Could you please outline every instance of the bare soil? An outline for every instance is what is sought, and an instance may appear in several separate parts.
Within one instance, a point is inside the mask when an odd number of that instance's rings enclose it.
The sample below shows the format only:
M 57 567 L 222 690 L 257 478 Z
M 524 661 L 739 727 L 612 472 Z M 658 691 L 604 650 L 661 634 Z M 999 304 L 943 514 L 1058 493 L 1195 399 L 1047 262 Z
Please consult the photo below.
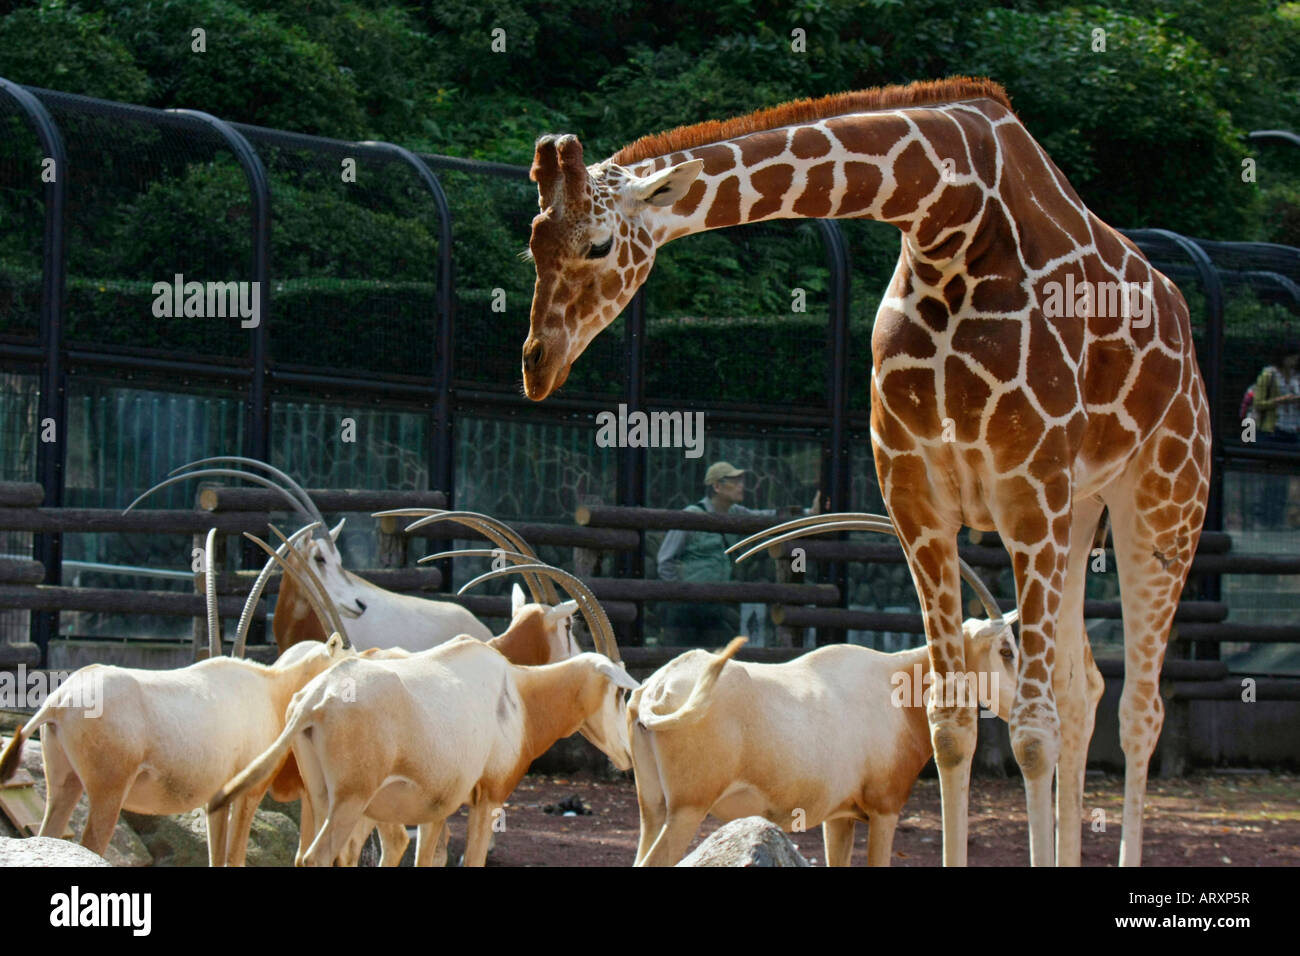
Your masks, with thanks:
M 1143 866 L 1300 866 L 1300 775 L 1271 772 L 1206 772 L 1175 780 L 1152 780 L 1147 791 Z M 504 827 L 488 860 L 488 866 L 629 866 L 634 861 L 640 818 L 632 780 L 581 774 L 571 776 L 528 775 L 520 784 L 506 808 Z M 969 863 L 973 866 L 1028 866 L 1027 822 L 1021 779 L 974 778 L 971 785 Z M 1089 866 L 1114 866 L 1118 863 L 1123 795 L 1123 777 L 1090 773 L 1085 783 L 1082 863 Z M 921 778 L 916 784 L 897 829 L 892 863 L 897 866 L 938 866 L 941 861 L 941 831 L 938 780 Z M 825 863 L 820 828 L 790 836 L 810 862 Z M 592 811 L 590 815 L 564 816 L 545 812 L 543 808 L 576 796 Z M 464 811 L 452 820 L 451 859 L 458 859 L 463 849 Z M 866 827 L 858 826 L 853 865 L 866 865 Z M 694 846 L 722 824 L 709 817 L 702 826 Z

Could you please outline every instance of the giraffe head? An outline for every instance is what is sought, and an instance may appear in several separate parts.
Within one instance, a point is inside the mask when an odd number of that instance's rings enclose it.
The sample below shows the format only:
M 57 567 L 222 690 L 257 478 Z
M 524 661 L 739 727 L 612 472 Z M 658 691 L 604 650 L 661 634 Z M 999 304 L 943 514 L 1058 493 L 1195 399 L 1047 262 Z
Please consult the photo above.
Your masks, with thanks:
M 538 184 L 540 213 L 533 220 L 529 248 L 537 273 L 528 337 L 522 351 L 524 390 L 530 399 L 540 402 L 565 383 L 572 365 L 594 337 L 618 316 L 648 275 L 658 244 L 650 221 L 656 208 L 669 207 L 682 197 L 699 175 L 703 162 L 695 159 L 640 177 L 609 160 L 591 167 L 584 166 L 582 145 L 574 135 L 540 137 L 529 177 Z

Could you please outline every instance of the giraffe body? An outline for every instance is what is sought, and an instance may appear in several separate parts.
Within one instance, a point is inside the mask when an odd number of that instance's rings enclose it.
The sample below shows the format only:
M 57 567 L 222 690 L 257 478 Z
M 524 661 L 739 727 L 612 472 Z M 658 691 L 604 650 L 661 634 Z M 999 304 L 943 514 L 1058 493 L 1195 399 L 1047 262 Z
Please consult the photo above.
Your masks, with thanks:
M 1119 718 L 1127 768 L 1121 864 L 1139 864 L 1147 766 L 1163 721 L 1157 681 L 1173 615 L 1199 537 L 1209 488 L 1209 413 L 1183 296 L 1129 242 L 1091 213 L 1016 117 L 1000 88 L 988 81 L 950 80 L 798 102 L 723 123 L 706 123 L 639 140 L 596 167 L 583 166 L 581 146 L 573 136 L 539 140 L 532 172 L 541 198 L 530 247 L 538 273 L 524 363 L 525 392 L 539 401 L 563 384 L 574 359 L 614 319 L 649 273 L 657 246 L 693 232 L 774 218 L 869 218 L 891 223 L 903 234 L 898 265 L 878 311 L 872 338 L 871 427 L 877 474 L 921 600 L 935 676 L 957 681 L 964 672 L 956 537 L 961 525 L 998 532 L 1012 557 L 1022 628 L 1017 698 L 1011 714 L 1012 747 L 1025 777 L 1033 863 L 1079 863 L 1084 763 L 1094 715 L 1085 695 L 1082 606 L 1088 559 L 1103 506 L 1110 508 L 1124 615 L 1126 677 Z M 965 863 L 967 791 L 975 736 L 975 711 L 931 705 L 928 716 L 943 796 L 945 863 Z M 1057 841 L 1053 845 L 1052 772 L 1057 771 Z

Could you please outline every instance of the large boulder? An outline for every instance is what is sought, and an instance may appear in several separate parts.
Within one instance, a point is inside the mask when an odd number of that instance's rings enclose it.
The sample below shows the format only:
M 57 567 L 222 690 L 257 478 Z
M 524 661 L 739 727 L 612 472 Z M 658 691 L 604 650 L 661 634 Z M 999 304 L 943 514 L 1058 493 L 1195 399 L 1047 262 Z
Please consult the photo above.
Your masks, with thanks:
M 31 837 L 24 839 L 0 837 L 0 867 L 107 867 L 111 865 L 108 861 L 89 850 L 66 840 L 43 837 Z
M 764 818 L 753 816 L 729 822 L 717 830 L 690 854 L 676 865 L 684 867 L 742 867 L 811 866 L 779 827 Z

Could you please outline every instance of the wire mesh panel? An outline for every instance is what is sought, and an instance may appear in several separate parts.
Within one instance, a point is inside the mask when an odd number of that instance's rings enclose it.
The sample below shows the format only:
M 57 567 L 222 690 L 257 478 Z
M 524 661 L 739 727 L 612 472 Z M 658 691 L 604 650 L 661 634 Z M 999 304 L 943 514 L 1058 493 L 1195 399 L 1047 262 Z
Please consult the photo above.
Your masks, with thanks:
M 255 149 L 267 173 L 272 198 L 271 267 L 275 280 L 268 331 L 271 360 L 276 366 L 321 369 L 343 376 L 379 375 L 431 378 L 436 360 L 440 217 L 433 196 L 414 168 L 395 153 L 380 147 L 233 124 Z
M 174 468 L 207 455 L 227 454 L 241 447 L 244 423 L 241 401 L 235 395 L 212 390 L 179 391 L 130 387 L 74 375 L 68 388 L 68 460 L 65 506 L 75 508 L 122 508 Z M 64 535 L 65 585 L 193 593 L 191 540 L 185 535 L 89 533 Z M 189 618 L 70 612 L 59 616 L 62 636 L 189 640 L 191 632 Z M 193 508 L 198 483 L 189 481 L 166 488 L 147 499 L 143 508 Z M 148 572 L 113 570 L 113 566 Z
M 0 341 L 35 344 L 39 334 L 45 215 L 43 200 L 42 174 L 46 167 L 38 138 L 27 117 L 9 96 L 0 94 Z
M 1300 249 L 1264 243 L 1229 243 L 1197 239 L 1197 244 L 1207 253 L 1225 290 L 1224 345 L 1222 360 L 1223 398 L 1215 422 L 1221 426 L 1222 441 L 1229 447 L 1253 444 L 1245 439 L 1253 437 L 1242 428 L 1244 396 L 1254 386 L 1266 366 L 1281 366 L 1286 351 L 1300 351 Z M 1268 442 L 1271 437 L 1260 429 L 1253 436 L 1255 442 Z M 1258 424 L 1262 425 L 1262 417 L 1258 410 L 1251 411 Z M 1300 446 L 1290 446 L 1300 455 Z
M 249 352 L 249 338 L 225 283 L 252 283 L 251 226 L 249 188 L 242 169 L 222 137 L 200 119 L 173 113 L 42 90 L 33 90 L 61 130 L 67 151 L 67 292 L 65 338 L 70 347 L 116 350 L 166 357 L 240 358 Z M 204 283 L 198 296 L 186 283 Z

